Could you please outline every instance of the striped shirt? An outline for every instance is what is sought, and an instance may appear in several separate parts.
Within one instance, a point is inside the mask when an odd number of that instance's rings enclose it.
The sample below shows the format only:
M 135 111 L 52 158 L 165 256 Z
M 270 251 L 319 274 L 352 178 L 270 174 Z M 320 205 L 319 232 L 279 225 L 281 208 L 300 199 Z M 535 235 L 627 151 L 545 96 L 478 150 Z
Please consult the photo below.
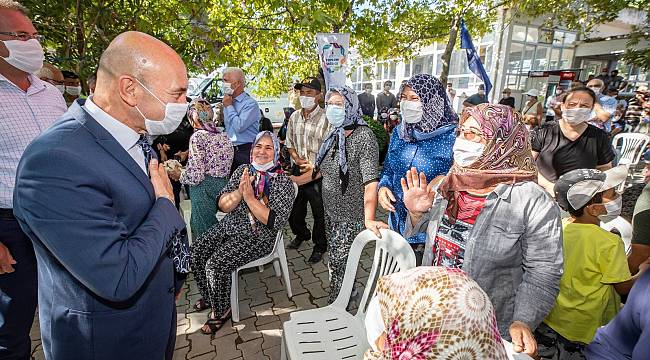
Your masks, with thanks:
M 64 98 L 54 86 L 39 79 L 33 75 L 29 75 L 30 86 L 26 92 L 0 74 L 0 192 L 0 208 L 13 208 L 13 195 L 17 167 L 20 159 L 27 145 L 42 132 L 46 129 L 67 110 Z
M 305 120 L 301 109 L 296 111 L 290 116 L 287 127 L 286 139 L 285 144 L 287 148 L 296 150 L 300 157 L 309 161 L 309 163 L 314 164 L 321 145 L 324 139 L 329 133 L 331 129 L 329 122 L 326 119 L 325 110 L 316 105 L 316 109 L 311 112 Z

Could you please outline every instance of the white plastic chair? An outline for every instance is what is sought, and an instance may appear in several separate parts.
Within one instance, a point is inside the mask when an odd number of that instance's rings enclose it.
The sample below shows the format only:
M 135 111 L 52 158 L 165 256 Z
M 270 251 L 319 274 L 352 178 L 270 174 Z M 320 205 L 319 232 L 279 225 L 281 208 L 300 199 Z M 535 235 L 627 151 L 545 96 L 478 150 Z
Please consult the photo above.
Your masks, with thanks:
M 279 230 L 276 236 L 274 247 L 270 254 L 262 258 L 258 259 L 240 267 L 231 273 L 232 281 L 230 298 L 231 296 L 231 306 L 232 322 L 239 322 L 239 306 L 238 275 L 241 270 L 250 268 L 259 267 L 259 271 L 262 272 L 264 264 L 272 263 L 277 277 L 282 277 L 286 287 L 288 298 L 292 298 L 292 293 L 289 273 L 285 250 L 284 247 L 284 240 L 283 231 Z M 294 199 L 297 195 L 298 187 L 294 182 Z M 219 212 L 216 217 L 219 218 Z M 221 218 L 225 217 L 225 213 Z
M 364 320 L 368 305 L 375 291 L 377 279 L 382 276 L 415 267 L 415 256 L 410 246 L 402 236 L 390 230 L 381 230 L 382 238 L 379 238 L 369 230 L 365 230 L 355 238 L 349 253 L 342 287 L 334 303 L 323 308 L 290 313 L 290 320 L 284 323 L 281 350 L 281 359 L 308 360 L 362 359 L 364 352 L 371 347 L 367 342 Z M 373 241 L 375 242 L 375 252 L 371 271 L 360 303 L 356 315 L 352 315 L 346 310 L 354 284 L 359 260 L 364 246 Z
M 640 133 L 622 133 L 615 136 L 612 141 L 614 148 L 620 150 L 620 157 L 618 163 L 620 165 L 628 165 L 630 166 L 638 164 L 644 151 L 650 140 L 650 136 Z
M 186 225 L 187 235 L 189 244 L 191 245 L 193 241 L 192 235 L 191 224 L 190 226 L 191 214 L 191 200 L 182 200 L 180 205 L 181 209 L 181 213 Z
M 625 247 L 625 251 L 628 256 L 631 250 L 631 242 L 633 233 L 633 229 L 632 225 L 626 220 L 620 216 L 607 223 L 601 222 L 600 227 L 607 231 L 610 231 L 616 228 L 620 234 Z

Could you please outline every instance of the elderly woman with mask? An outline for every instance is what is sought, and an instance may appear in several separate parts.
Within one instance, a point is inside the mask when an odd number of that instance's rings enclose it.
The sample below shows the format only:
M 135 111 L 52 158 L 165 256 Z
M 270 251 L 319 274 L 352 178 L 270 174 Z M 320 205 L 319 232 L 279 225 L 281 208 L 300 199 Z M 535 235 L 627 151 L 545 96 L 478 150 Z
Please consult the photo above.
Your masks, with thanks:
M 195 130 L 190 139 L 188 161 L 185 169 L 180 172 L 180 183 L 188 185 L 192 208 L 191 227 L 195 237 L 202 235 L 207 229 L 216 223 L 217 204 L 214 200 L 227 183 L 234 152 L 233 147 L 228 137 L 217 128 L 214 119 L 214 114 L 210 104 L 205 100 L 198 98 L 189 103 L 188 118 Z
M 428 74 L 417 74 L 412 77 L 402 86 L 400 91 L 402 120 L 392 135 L 379 186 L 379 203 L 385 210 L 389 211 L 389 225 L 392 230 L 404 234 L 404 227 L 408 212 L 404 204 L 400 181 L 404 173 L 413 166 L 430 178 L 446 174 L 452 164 L 452 149 L 455 139 L 454 132 L 458 119 L 448 100 L 445 89 L 439 80 Z M 419 234 L 406 239 L 416 250 L 416 257 L 420 263 L 425 239 L 424 234 Z
M 202 297 L 194 306 L 197 311 L 210 308 L 212 310 L 202 331 L 207 334 L 215 333 L 230 317 L 230 301 L 231 273 L 239 267 L 269 254 L 273 249 L 277 232 L 281 230 L 287 222 L 292 206 L 295 194 L 293 183 L 283 172 L 279 163 L 279 141 L 273 133 L 265 131 L 258 134 L 253 144 L 250 158 L 251 164 L 240 165 L 234 172 L 229 181 L 216 200 L 219 209 L 227 214 L 219 223 L 213 226 L 197 239 L 192 249 L 192 267 L 197 284 Z
M 399 272 L 380 278 L 377 285 L 376 297 L 372 299 L 365 316 L 366 332 L 371 348 L 365 353 L 364 360 L 398 360 L 402 359 L 435 360 L 463 359 L 500 360 L 508 359 L 504 345 L 498 331 L 493 307 L 486 293 L 461 270 L 441 267 L 417 267 L 406 271 Z
M 326 117 L 333 129 L 325 138 L 316 159 L 312 177 L 323 176 L 322 194 L 326 218 L 326 234 L 329 250 L 329 265 L 331 277 L 329 303 L 333 302 L 339 293 L 345 271 L 348 253 L 354 239 L 365 227 L 379 235 L 379 228 L 388 228 L 386 224 L 375 220 L 377 193 L 379 155 L 377 142 L 373 132 L 364 122 L 356 93 L 347 86 L 332 87 L 325 96 L 326 108 Z
M 485 290 L 494 305 L 500 333 L 506 339 L 512 339 L 515 351 L 534 355 L 537 347 L 533 332 L 554 306 L 559 287 L 563 264 L 560 213 L 552 198 L 535 182 L 537 175 L 527 131 L 518 114 L 505 105 L 482 104 L 465 110 L 460 119 L 457 139 L 454 146 L 454 165 L 441 183 L 437 179 L 428 183 L 425 174 L 410 170 L 402 182 L 405 203 L 410 212 L 406 226 L 408 236 L 425 231 L 427 236 L 423 264 L 462 269 Z

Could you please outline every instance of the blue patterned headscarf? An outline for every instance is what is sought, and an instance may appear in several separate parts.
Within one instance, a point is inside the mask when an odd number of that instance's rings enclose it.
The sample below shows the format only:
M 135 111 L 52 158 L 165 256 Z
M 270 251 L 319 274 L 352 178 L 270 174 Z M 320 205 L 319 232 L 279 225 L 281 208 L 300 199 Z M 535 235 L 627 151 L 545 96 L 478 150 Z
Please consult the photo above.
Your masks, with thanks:
M 325 97 L 326 103 L 334 93 L 338 93 L 343 97 L 345 112 L 345 121 L 341 126 L 333 129 L 324 140 L 317 155 L 313 174 L 314 178 L 319 171 L 321 163 L 331 148 L 338 144 L 339 154 L 339 175 L 343 194 L 347 188 L 349 177 L 347 159 L 347 153 L 345 149 L 345 130 L 350 130 L 354 129 L 358 126 L 367 126 L 362 117 L 362 113 L 356 92 L 347 86 L 335 86 L 330 88 Z
M 458 123 L 458 117 L 451 105 L 446 93 L 445 89 L 440 81 L 432 75 L 426 74 L 416 74 L 400 87 L 399 98 L 407 85 L 420 97 L 423 109 L 423 115 L 421 121 L 413 124 L 409 124 L 402 122 L 399 127 L 398 134 L 401 139 L 408 142 L 412 142 L 429 138 L 435 136 L 438 129 L 450 125 L 454 125 Z

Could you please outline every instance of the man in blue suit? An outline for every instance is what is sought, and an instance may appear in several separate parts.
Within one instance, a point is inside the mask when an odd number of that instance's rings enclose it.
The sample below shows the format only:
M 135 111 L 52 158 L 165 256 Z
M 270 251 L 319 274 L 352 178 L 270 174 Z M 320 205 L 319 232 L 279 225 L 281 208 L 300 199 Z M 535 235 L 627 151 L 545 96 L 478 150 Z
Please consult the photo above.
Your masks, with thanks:
M 186 101 L 187 76 L 185 66 L 176 52 L 161 41 L 142 33 L 128 32 L 117 36 L 101 56 L 95 93 L 83 107 L 76 103 L 56 122 L 29 145 L 19 163 L 14 200 L 14 213 L 23 229 L 34 244 L 38 266 L 40 327 L 45 358 L 51 360 L 109 360 L 172 359 L 176 327 L 175 304 L 175 248 L 179 235 L 184 232 L 184 223 L 175 207 L 171 185 L 163 166 L 151 158 L 152 150 L 145 138 L 145 133 L 172 131 Z

